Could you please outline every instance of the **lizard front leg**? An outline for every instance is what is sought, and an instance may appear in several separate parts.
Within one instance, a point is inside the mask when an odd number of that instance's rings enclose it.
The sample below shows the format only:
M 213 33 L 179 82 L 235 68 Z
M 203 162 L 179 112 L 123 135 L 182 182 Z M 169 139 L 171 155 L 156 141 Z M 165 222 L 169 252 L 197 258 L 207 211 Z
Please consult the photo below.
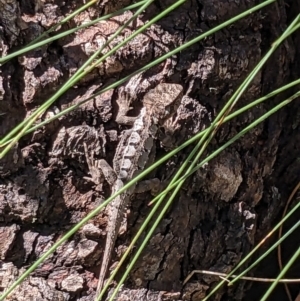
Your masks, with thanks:
M 116 121 L 118 124 L 129 125 L 133 125 L 137 117 L 127 116 L 126 116 L 128 112 L 129 111 L 133 108 L 131 106 L 130 108 L 131 102 L 131 97 L 125 92 L 124 88 L 121 88 L 118 96 L 117 103 L 119 107 L 119 109 L 116 117 Z

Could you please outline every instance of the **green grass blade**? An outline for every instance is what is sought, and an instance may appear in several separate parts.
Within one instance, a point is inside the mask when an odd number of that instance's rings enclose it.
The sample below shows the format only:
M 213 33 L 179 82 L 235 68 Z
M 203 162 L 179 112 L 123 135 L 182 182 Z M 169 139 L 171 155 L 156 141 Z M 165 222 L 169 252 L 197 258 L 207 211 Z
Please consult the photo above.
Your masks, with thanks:
M 172 185 L 162 193 L 158 197 L 160 198 L 156 205 L 156 209 L 161 203 L 161 199 L 160 197 L 170 191 L 174 188 L 173 196 L 177 193 L 178 184 L 216 156 L 226 148 L 239 139 L 249 131 L 269 117 L 283 107 L 292 101 L 294 98 L 292 97 L 285 101 L 284 101 L 265 114 L 245 128 L 220 148 L 206 158 L 200 163 L 187 175 L 181 178 Z M 169 207 L 172 201 L 172 198 L 170 198 L 161 212 L 157 218 L 156 216 L 155 222 L 153 226 L 147 235 L 144 239 L 142 244 L 136 253 L 134 257 L 127 268 L 124 274 L 110 299 L 110 301 L 114 298 L 121 286 L 124 282 L 134 265 L 141 253 L 151 237 L 162 217 Z M 300 97 L 300 92 L 298 92 L 298 96 L 294 95 L 294 97 Z M 123 262 L 123 258 L 120 260 Z M 125 254 L 128 255 L 127 251 Z M 152 216 L 152 217 L 154 213 L 153 211 Z M 145 227 L 144 225 L 141 227 Z M 207 296 L 205 300 L 207 300 Z
M 105 286 L 104 286 L 101 294 L 100 295 L 100 299 L 102 298 L 109 285 L 112 281 L 116 275 L 119 269 L 127 258 L 132 249 L 142 233 L 143 233 L 146 227 L 156 212 L 161 203 L 156 201 L 155 205 L 149 214 L 130 244 L 114 270 L 107 281 Z M 285 90 L 294 86 L 300 83 L 300 79 L 297 80 L 275 90 L 267 95 L 260 98 L 252 102 L 248 105 L 238 110 L 230 115 L 223 120 L 226 122 L 240 114 L 250 109 L 255 106 Z M 153 169 L 164 163 L 169 157 L 174 155 L 181 150 L 181 147 L 174 150 L 169 156 L 169 154 L 160 160 L 154 163 Z M 192 137 L 193 141 L 189 140 L 186 144 L 185 147 L 196 140 L 197 137 Z M 295 228 L 294 226 L 286 235 L 290 234 Z M 205 133 L 208 129 L 198 134 L 198 136 Z M 166 195 L 166 190 L 162 194 Z M 144 172 L 148 172 L 148 168 L 147 170 Z M 286 236 L 283 237 L 284 240 Z
M 59 97 L 78 81 L 81 78 L 89 72 L 90 72 L 92 68 L 89 68 L 81 72 L 84 68 L 87 63 L 85 63 L 67 83 L 58 91 L 44 104 L 26 120 L 22 122 L 16 127 L 4 138 L 0 141 L 0 145 L 4 143 L 20 130 L 20 131 L 12 140 L 10 144 L 6 146 L 0 154 L 0 159 L 4 157 L 10 149 L 14 146 L 40 115 L 44 113 L 57 99 Z M 179 0 L 156 17 L 143 26 L 110 51 L 105 54 L 101 58 L 97 63 L 98 64 L 106 59 L 110 55 L 115 52 L 138 34 L 144 30 L 152 24 L 157 21 L 168 13 L 173 10 L 178 6 L 182 4 L 186 0 Z M 90 62 L 97 55 L 99 51 L 98 51 L 87 61 Z M 142 7 L 147 5 L 154 0 L 150 0 L 145 3 Z M 110 89 L 110 88 L 100 90 L 103 92 Z M 125 80 L 121 81 L 118 82 L 125 82 Z M 113 84 L 109 87 L 114 86 Z
M 130 185 L 129 186 L 129 182 L 127 186 L 126 184 L 118 193 L 113 196 L 112 196 L 104 203 L 94 211 L 92 212 L 84 219 L 69 232 L 63 237 L 64 239 L 57 242 L 53 247 L 57 248 L 57 247 L 72 235 L 85 223 L 91 218 L 100 212 L 104 206 L 116 196 L 121 193 L 125 191 Z M 275 1 L 276 0 L 269 0 L 271 1 L 266 1 L 258 6 L 255 6 L 256 10 Z M 205 37 L 202 35 L 184 45 L 187 47 L 193 41 L 195 42 L 194 43 L 199 41 L 201 37 Z M 173 53 L 168 56 L 170 56 L 180 51 L 181 51 L 179 46 Z M 41 258 L 44 260 L 51 254 L 51 252 L 46 252 L 47 256 L 43 258 L 44 254 Z M 164 60 L 166 56 L 166 55 L 162 57 L 161 57 L 159 62 Z M 26 128 L 26 132 L 27 131 L 34 121 L 34 119 L 30 125 Z M 43 262 L 44 261 L 41 261 L 34 267 L 36 268 L 39 264 Z M 0 300 L 3 300 L 4 296 L 3 294 L 0 298 Z M 197 139 L 196 137 L 193 141 L 195 141 L 200 137 L 199 135 Z M 10 290 L 6 295 L 6 296 L 13 290 Z M 232 20 L 230 23 L 225 26 L 227 26 L 233 22 Z M 251 12 L 255 11 L 253 9 L 252 7 Z M 239 15 L 240 16 L 246 13 L 245 11 L 243 14 Z M 185 179 L 182 176 L 181 180 Z M 223 25 L 222 27 L 218 29 L 218 30 L 224 27 Z M 209 35 L 207 32 L 205 36 Z M 54 249 L 51 248 L 52 252 L 53 252 Z M 22 135 L 25 133 L 23 130 Z M 25 278 L 26 277 L 22 278 L 24 280 Z M 212 30 L 216 30 L 216 27 L 215 29 Z M 125 82 L 126 80 L 122 81 Z M 27 277 L 29 274 L 28 272 Z M 226 119 L 229 120 L 229 118 Z M 251 10 L 247 11 L 248 12 Z M 203 141 L 205 140 L 204 138 Z M 199 169 L 199 164 L 198 167 Z M 144 176 L 146 175 L 145 173 Z M 73 231 L 75 232 L 70 232 Z M 33 271 L 32 269 L 31 272 Z M 22 276 L 23 277 L 24 273 Z
M 52 248 L 43 255 L 26 271 L 20 277 L 4 294 L 0 296 L 0 301 L 5 299 L 14 289 L 17 286 L 31 273 L 51 254 L 63 243 L 77 231 L 87 222 L 96 215 L 111 201 L 118 195 L 122 193 L 128 189 L 132 184 L 136 182 L 142 178 L 141 173 L 116 193 L 110 197 L 98 207 L 87 215 L 84 219 L 75 226 L 65 235 L 58 241 L 52 246 Z M 269 117 L 284 106 L 292 101 L 296 97 L 300 97 L 300 92 L 295 94 L 297 94 L 284 101 L 278 105 L 270 111 L 265 114 L 260 118 L 251 124 L 233 138 L 222 147 L 222 148 L 215 152 L 204 160 L 193 169 L 190 174 L 185 176 L 186 178 L 222 151 L 236 140 L 238 139 L 254 127 L 264 120 Z M 180 182 L 184 178 L 180 178 L 177 182 Z M 170 189 L 174 188 L 177 183 L 174 183 L 174 187 L 168 188 Z M 144 176 L 147 174 L 143 171 Z M 146 170 L 152 170 L 150 168 Z M 235 269 L 232 273 L 236 270 Z
M 138 250 L 135 254 L 133 259 L 130 263 L 121 279 L 110 298 L 109 301 L 112 301 L 115 297 L 119 290 L 121 286 L 125 281 L 137 260 L 149 241 L 158 225 L 164 216 L 166 212 L 170 206 L 173 200 L 173 199 L 177 194 L 179 190 L 176 187 L 172 195 L 168 200 L 163 208 L 155 219 L 155 221 L 149 232 L 147 234 Z M 162 203 L 163 199 L 162 197 L 157 204 L 157 208 Z M 152 209 L 151 213 L 152 212 L 151 216 L 158 212 Z M 142 228 L 145 228 L 146 224 L 145 226 Z
M 288 104 L 293 100 L 300 96 L 300 91 L 299 91 L 291 97 L 281 103 L 265 114 L 249 126 L 253 127 L 257 125 L 259 120 L 259 123 L 268 118 L 277 111 L 283 107 Z M 246 261 L 244 258 L 228 275 L 228 277 L 227 277 L 223 280 L 210 292 L 208 296 L 207 295 L 203 301 L 204 301 L 208 300 L 225 282 L 229 282 L 228 279 L 238 268 L 242 266 Z M 238 139 L 244 135 L 243 131 L 233 138 Z M 255 247 L 252 252 L 254 253 L 258 248 L 259 247 Z M 250 129 L 249 130 L 253 128 L 246 127 Z M 203 162 L 206 163 L 206 160 Z M 260 119 L 264 118 L 263 119 L 263 120 Z
M 190 165 L 188 172 L 192 169 L 203 153 L 207 145 L 214 135 L 214 134 L 217 129 L 216 124 L 229 113 L 255 77 L 260 70 L 280 44 L 284 41 L 287 36 L 292 32 L 291 29 L 295 28 L 295 24 L 299 21 L 297 17 L 292 23 L 286 30 L 282 36 L 273 43 L 271 48 L 265 56 L 261 60 L 253 70 L 247 77 L 241 85 L 226 104 L 221 111 L 217 116 L 212 125 L 204 135 L 199 142 L 182 166 L 175 176 L 174 181 L 177 179 L 186 166 Z M 197 154 L 191 165 L 189 163 L 191 159 L 196 152 Z M 206 141 L 204 146 L 199 152 L 198 150 L 200 146 Z
M 125 82 L 133 76 L 137 74 L 147 70 L 153 66 L 163 61 L 169 57 L 181 51 L 195 43 L 231 24 L 253 12 L 260 9 L 265 6 L 270 4 L 277 0 L 268 0 L 250 9 L 227 21 L 203 34 L 184 44 L 169 53 L 162 56 L 158 59 L 135 72 L 125 78 L 120 80 L 114 84 L 105 89 L 101 90 L 102 93 L 112 88 L 114 88 Z M 11 144 L 0 153 L 0 159 L 4 157 L 4 156 L 15 143 L 21 138 L 33 122 L 25 129 L 21 130 L 26 123 L 28 121 L 24 121 L 12 130 L 5 138 L 0 141 L 0 144 L 3 144 L 20 130 L 22 131 L 19 133 L 17 137 L 12 140 Z M 41 110 L 39 110 L 31 115 L 36 119 L 43 112 L 59 97 L 69 88 L 67 87 L 63 87 L 53 96 L 46 103 Z M 176 3 L 176 5 L 179 5 L 185 1 L 181 1 Z M 171 7 L 174 9 L 176 7 L 175 4 Z M 68 81 L 72 83 L 72 80 Z
M 262 255 L 253 263 L 248 267 L 241 273 L 238 275 L 236 275 L 234 279 L 228 283 L 228 286 L 234 285 L 233 284 L 247 273 L 266 257 L 268 255 L 291 234 L 295 230 L 300 226 L 300 221 L 299 221 L 291 227 L 287 232 Z M 258 246 L 260 247 L 278 228 L 300 207 L 300 203 L 298 203 L 292 211 L 287 215 L 285 217 L 279 224 L 277 224 L 275 228 L 262 240 Z M 243 260 L 244 263 L 252 257 L 254 253 L 252 250 L 251 253 L 246 256 Z
M 20 130 L 24 128 L 28 122 L 32 119 L 35 121 L 38 116 L 44 113 L 47 108 L 52 105 L 54 101 L 64 93 L 71 87 L 77 83 L 77 81 L 87 74 L 93 69 L 93 65 L 89 69 L 89 66 L 92 62 L 103 50 L 108 44 L 108 41 L 86 61 L 76 72 L 63 86 L 60 90 L 59 90 L 44 104 L 35 112 L 28 118 L 22 122 L 0 141 L 0 145 L 4 144 L 8 140 Z M 133 20 L 138 16 L 137 12 L 133 17 L 122 26 L 116 33 L 119 33 Z M 146 1 L 143 5 L 138 11 L 139 12 L 146 8 L 148 2 L 150 1 Z M 111 53 L 113 53 L 122 46 L 119 46 L 119 48 L 116 47 L 111 50 Z M 110 42 L 116 35 L 115 33 L 109 41 Z M 104 60 L 107 56 L 105 58 L 101 58 Z M 1 160 L 1 154 L 0 157 Z
M 46 260 L 49 255 L 50 255 L 62 244 L 74 234 L 87 222 L 88 222 L 90 218 L 92 218 L 95 214 L 90 214 L 86 217 L 69 231 L 61 238 L 46 252 L 32 265 L 6 290 L 0 297 L 1 301 L 5 299 L 16 287 L 20 284 L 41 264 Z M 108 201 L 106 201 L 97 208 L 96 213 L 97 214 L 98 213 L 107 205 Z
M 2 64 L 6 62 L 11 59 L 24 54 L 39 47 L 41 47 L 63 37 L 67 36 L 81 29 L 91 26 L 100 22 L 116 16 L 121 14 L 128 10 L 134 9 L 140 6 L 149 0 L 143 0 L 119 10 L 116 12 L 103 16 L 92 21 L 81 25 L 75 28 L 65 31 L 47 39 L 43 40 L 43 41 L 32 44 L 34 41 L 33 41 L 27 46 L 13 53 L 7 55 L 1 58 L 0 59 L 0 64 Z M 70 16 L 73 16 L 75 12 L 69 16 L 65 19 L 59 23 L 60 26 L 62 22 L 64 23 L 70 19 Z M 41 38 L 42 37 L 38 37 L 35 41 Z M 53 31 L 53 29 L 50 30 Z
M 300 79 L 298 79 L 294 81 L 277 89 L 262 97 L 235 111 L 226 117 L 225 118 L 223 122 L 224 123 L 229 121 L 235 117 L 249 110 L 255 106 L 262 103 L 270 98 L 275 96 L 280 93 L 299 84 L 300 84 Z M 82 105 L 84 103 L 90 100 L 96 96 L 94 94 L 93 96 L 85 100 L 62 111 L 48 119 L 43 121 L 29 129 L 24 134 L 28 134 L 57 119 L 61 117 Z M 203 135 L 205 131 L 209 130 L 207 129 L 190 139 L 193 139 L 191 143 L 195 141 L 200 138 L 198 135 Z M 5 144 L 10 142 L 10 140 L 9 140 L 4 143 L 0 144 L 0 148 L 1 147 L 5 146 Z M 179 149 L 173 150 L 177 152 L 181 150 L 182 148 L 181 149 L 177 150 Z M 190 140 L 189 140 L 185 143 L 189 143 Z
M 20 130 L 19 134 L 11 140 L 10 144 L 6 146 L 0 154 L 0 159 L 4 157 L 10 149 L 14 146 L 40 115 L 42 115 L 57 99 L 79 80 L 93 69 L 93 66 L 84 70 L 92 60 L 107 46 L 107 42 L 104 46 L 88 59 L 88 60 L 61 89 L 55 93 L 52 97 L 35 112 L 26 120 L 22 122 L 9 133 L 5 138 L 0 141 L 0 145 L 4 143 L 10 138 L 18 131 Z M 133 17 L 122 26 L 113 36 L 109 41 L 110 41 L 119 33 L 133 20 L 154 0 L 151 0 L 144 3 L 140 9 L 135 13 Z M 99 60 L 104 61 L 108 56 L 116 51 L 124 44 L 129 40 L 135 35 L 131 35 L 131 36 L 115 47 Z
M 260 123 L 271 116 L 273 114 L 287 105 L 292 101 L 297 98 L 300 97 L 300 91 L 297 92 L 297 93 L 285 100 L 280 103 L 258 119 L 253 122 L 243 130 L 236 135 L 232 138 L 226 143 L 206 158 L 194 168 L 192 169 L 190 173 L 187 174 L 179 179 L 157 196 L 153 199 L 152 203 L 159 198 L 164 194 L 170 191 L 178 185 L 179 183 L 187 178 L 205 164 L 207 163 L 213 158 L 223 151 L 230 145 L 234 142 L 239 139 L 249 131 L 251 130 Z
M 31 41 L 29 45 L 35 44 L 36 43 L 41 40 L 45 37 L 47 37 L 50 33 L 54 31 L 61 26 L 71 20 L 80 13 L 84 11 L 90 7 L 91 6 L 95 4 L 99 0 L 92 0 L 81 6 L 76 10 L 53 26 L 48 30 L 44 32 L 38 37 L 32 41 Z M 90 24 L 89 27 L 91 24 L 92 22 L 87 23 Z M 94 23 L 92 24 L 95 24 L 95 22 L 93 21 Z M 78 28 L 77 29 L 78 31 Z
M 276 279 L 272 284 L 264 295 L 261 299 L 261 301 L 266 301 L 267 299 L 270 295 L 276 286 L 278 284 L 279 280 L 283 278 L 285 274 L 292 265 L 299 259 L 300 253 L 300 248 L 298 248 L 298 249 L 294 254 L 290 260 L 288 262 L 283 268 L 282 270 Z

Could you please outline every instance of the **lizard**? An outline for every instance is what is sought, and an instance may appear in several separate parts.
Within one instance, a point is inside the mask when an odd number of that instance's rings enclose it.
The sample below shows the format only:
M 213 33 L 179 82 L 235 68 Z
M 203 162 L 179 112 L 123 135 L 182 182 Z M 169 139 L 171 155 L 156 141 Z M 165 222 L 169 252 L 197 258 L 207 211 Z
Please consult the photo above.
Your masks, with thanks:
M 159 126 L 162 126 L 176 111 L 181 100 L 183 88 L 181 85 L 172 83 L 160 83 L 153 89 L 147 92 L 143 99 L 143 106 L 138 117 L 125 116 L 130 109 L 130 98 L 123 94 L 117 101 L 119 109 L 116 119 L 118 123 L 133 125 L 131 129 L 123 131 L 114 156 L 113 163 L 113 170 L 110 166 L 104 159 L 96 160 L 90 159 L 87 155 L 87 163 L 94 182 L 99 182 L 100 175 L 103 174 L 107 181 L 112 187 L 112 194 L 116 193 L 120 189 L 143 169 L 149 160 L 149 156 L 153 146 Z M 96 299 L 102 289 L 112 254 L 122 221 L 125 209 L 129 200 L 135 189 L 135 184 L 130 189 L 115 198 L 108 206 L 109 219 L 108 217 L 106 244 L 103 256 L 96 293 Z M 86 153 L 87 148 L 85 144 Z

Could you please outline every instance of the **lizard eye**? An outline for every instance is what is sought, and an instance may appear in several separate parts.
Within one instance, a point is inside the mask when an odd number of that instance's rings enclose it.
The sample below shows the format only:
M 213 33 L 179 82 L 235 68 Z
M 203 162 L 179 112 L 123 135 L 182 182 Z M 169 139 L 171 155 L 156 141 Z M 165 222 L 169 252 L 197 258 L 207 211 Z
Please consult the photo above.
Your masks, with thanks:
M 124 170 L 120 170 L 119 177 L 121 179 L 126 179 L 128 175 L 128 173 Z

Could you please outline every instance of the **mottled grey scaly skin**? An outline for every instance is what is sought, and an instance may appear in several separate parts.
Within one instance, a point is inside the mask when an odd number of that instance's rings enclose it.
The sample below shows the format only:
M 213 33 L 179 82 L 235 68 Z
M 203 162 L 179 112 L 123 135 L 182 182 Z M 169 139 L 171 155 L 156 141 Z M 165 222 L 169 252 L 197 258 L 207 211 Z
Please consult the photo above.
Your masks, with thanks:
M 157 86 L 146 94 L 143 99 L 143 107 L 138 117 L 133 121 L 132 117 L 123 119 L 127 124 L 133 122 L 132 129 L 124 131 L 116 151 L 113 162 L 113 167 L 115 175 L 109 178 L 116 179 L 112 185 L 112 192 L 113 194 L 122 188 L 124 184 L 134 177 L 137 173 L 143 170 L 148 160 L 150 152 L 151 152 L 158 128 L 162 124 L 175 113 L 182 98 L 182 86 L 177 84 L 172 84 L 162 83 Z M 115 198 L 108 206 L 109 217 L 108 222 L 106 244 L 103 257 L 99 278 L 96 294 L 96 299 L 102 289 L 107 272 L 113 250 L 123 217 L 125 208 L 135 188 L 131 187 L 129 190 Z M 119 105 L 126 104 L 124 108 L 120 107 L 120 111 L 126 114 L 129 108 L 128 102 L 119 102 Z M 99 160 L 96 166 L 105 166 L 104 160 Z M 118 115 L 117 121 L 122 123 L 122 116 Z

